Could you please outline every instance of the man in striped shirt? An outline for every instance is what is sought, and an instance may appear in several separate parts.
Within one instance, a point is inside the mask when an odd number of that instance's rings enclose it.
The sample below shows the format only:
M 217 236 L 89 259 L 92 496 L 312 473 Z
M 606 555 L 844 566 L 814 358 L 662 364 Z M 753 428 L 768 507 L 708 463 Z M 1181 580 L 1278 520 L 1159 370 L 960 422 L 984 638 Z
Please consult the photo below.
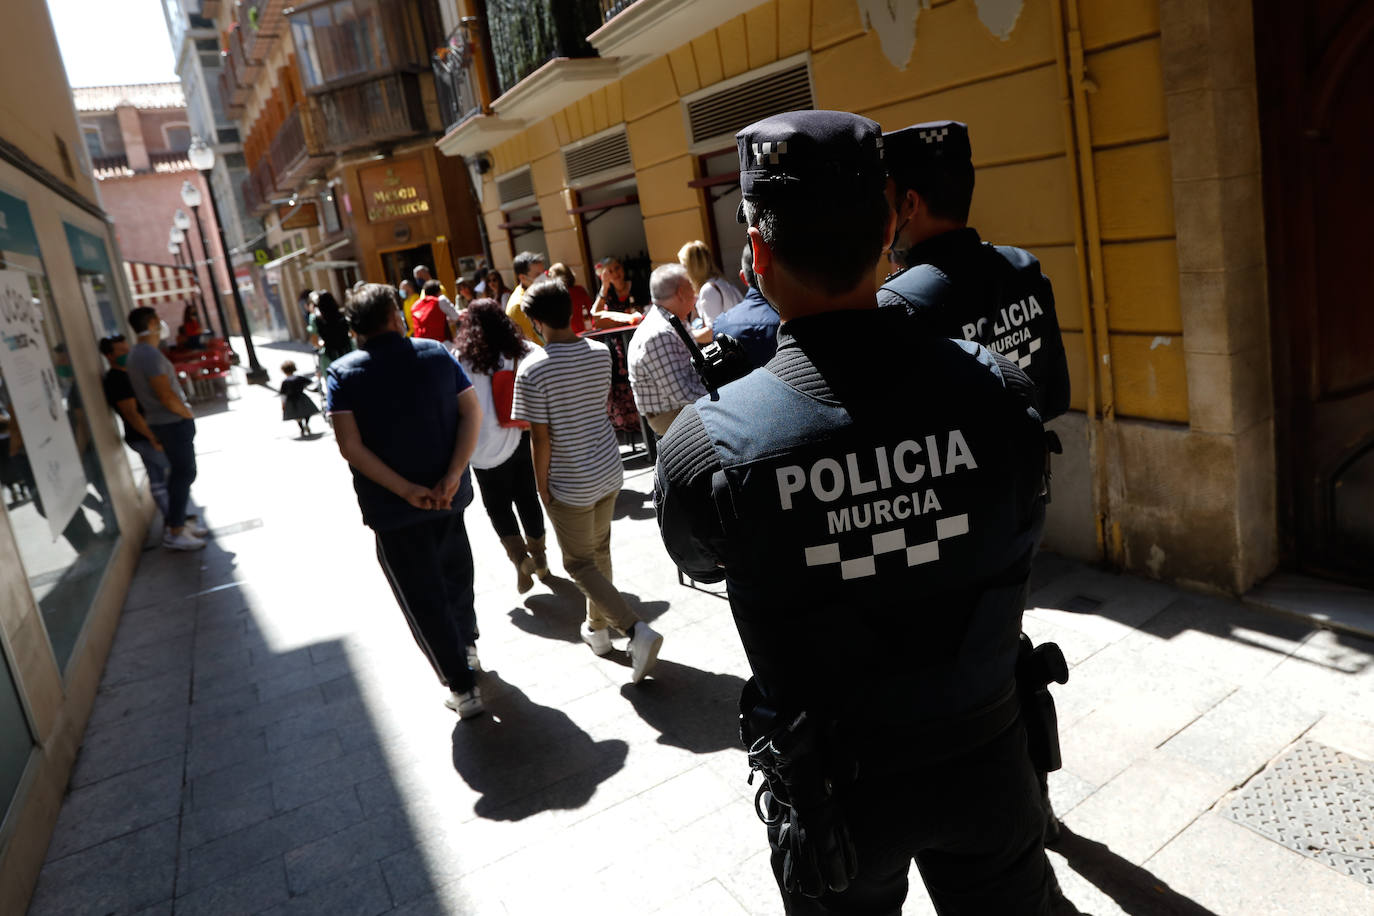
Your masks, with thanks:
M 526 289 L 521 307 L 547 345 L 521 360 L 516 379 L 512 416 L 530 423 L 536 482 L 561 550 L 565 568 L 587 597 L 587 612 L 580 634 L 597 656 L 611 651 L 611 627 L 631 637 L 628 648 L 634 684 L 642 680 L 656 660 L 663 638 L 637 617 L 612 582 L 610 531 L 616 498 L 623 482 L 622 461 L 606 407 L 611 383 L 612 358 L 609 349 L 600 342 L 580 338 L 570 327 L 572 304 L 568 290 L 557 280 L 543 278 Z
M 653 305 L 631 339 L 627 357 L 629 378 L 637 409 L 657 435 L 662 436 L 682 409 L 708 393 L 691 363 L 691 353 L 671 323 L 673 317 L 685 322 L 693 310 L 696 297 L 685 269 L 676 263 L 656 268 L 650 279 L 650 289 Z

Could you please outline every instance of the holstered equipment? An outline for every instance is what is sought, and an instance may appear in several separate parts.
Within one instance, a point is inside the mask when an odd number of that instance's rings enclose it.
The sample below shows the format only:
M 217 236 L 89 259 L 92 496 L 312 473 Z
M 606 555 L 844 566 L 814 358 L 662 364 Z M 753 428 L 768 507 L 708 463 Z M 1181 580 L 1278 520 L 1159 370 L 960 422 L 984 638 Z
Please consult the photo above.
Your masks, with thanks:
M 1060 769 L 1062 765 L 1056 712 L 1053 698 L 1048 689 L 1048 683 L 1066 684 L 1069 674 L 1067 664 L 1060 648 L 1055 643 L 1044 643 L 1035 647 L 1027 634 L 1021 633 L 1016 671 L 1016 682 L 1027 739 L 1030 759 L 1038 772 L 1045 773 Z
M 755 811 L 763 822 L 776 831 L 776 846 L 784 852 L 783 881 L 786 890 L 817 898 L 827 891 L 843 892 L 858 872 L 857 857 L 837 794 L 855 778 L 853 759 L 843 762 L 837 756 L 832 729 L 819 726 L 804 712 L 757 735 L 749 745 L 750 785 L 756 773 L 764 776 L 755 798 Z M 776 712 L 760 705 L 746 711 L 742 696 L 741 737 L 753 736 L 755 727 L 778 721 Z M 745 696 L 760 696 L 752 681 L 745 688 Z

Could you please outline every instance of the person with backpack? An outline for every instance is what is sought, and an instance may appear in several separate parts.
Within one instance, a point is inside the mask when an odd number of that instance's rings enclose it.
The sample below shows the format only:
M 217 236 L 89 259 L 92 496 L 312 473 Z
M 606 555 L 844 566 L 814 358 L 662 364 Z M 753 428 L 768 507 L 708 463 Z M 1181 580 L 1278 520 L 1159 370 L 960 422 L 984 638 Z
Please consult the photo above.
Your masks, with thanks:
M 528 423 L 511 418 L 515 373 L 519 361 L 536 347 L 524 339 L 516 325 L 493 298 L 475 299 L 459 317 L 455 348 L 460 364 L 471 382 L 483 412 L 477 446 L 470 460 L 477 480 L 482 501 L 492 525 L 517 572 L 517 590 L 523 594 L 533 587 L 533 574 L 543 578 L 549 574 L 545 545 L 545 525 L 534 473 Z
M 312 294 L 313 309 L 308 326 L 311 343 L 316 349 L 319 364 L 318 373 L 322 378 L 332 362 L 355 350 L 348 323 L 336 299 L 326 290 L 318 290 Z

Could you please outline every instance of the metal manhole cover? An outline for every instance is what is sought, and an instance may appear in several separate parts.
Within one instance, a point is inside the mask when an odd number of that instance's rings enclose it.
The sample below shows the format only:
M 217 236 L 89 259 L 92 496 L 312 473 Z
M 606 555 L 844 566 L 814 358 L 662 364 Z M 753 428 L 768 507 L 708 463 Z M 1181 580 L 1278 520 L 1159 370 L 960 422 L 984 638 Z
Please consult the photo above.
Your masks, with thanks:
M 1353 758 L 1337 750 L 1312 741 L 1303 741 L 1270 765 L 1221 812 L 1226 817 L 1284 846 L 1374 887 L 1374 763 Z

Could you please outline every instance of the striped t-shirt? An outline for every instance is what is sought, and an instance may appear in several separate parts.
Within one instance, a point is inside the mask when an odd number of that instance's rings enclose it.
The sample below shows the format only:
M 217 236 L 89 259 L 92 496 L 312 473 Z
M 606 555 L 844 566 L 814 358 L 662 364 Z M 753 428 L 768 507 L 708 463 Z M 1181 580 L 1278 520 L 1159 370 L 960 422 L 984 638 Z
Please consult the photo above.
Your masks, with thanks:
M 623 469 L 615 434 L 606 408 L 611 384 L 612 358 L 610 350 L 600 342 L 585 339 L 574 342 L 551 342 L 523 358 L 517 371 L 512 417 L 549 426 L 551 449 L 549 484 L 552 499 L 570 506 L 589 506 L 622 487 Z

